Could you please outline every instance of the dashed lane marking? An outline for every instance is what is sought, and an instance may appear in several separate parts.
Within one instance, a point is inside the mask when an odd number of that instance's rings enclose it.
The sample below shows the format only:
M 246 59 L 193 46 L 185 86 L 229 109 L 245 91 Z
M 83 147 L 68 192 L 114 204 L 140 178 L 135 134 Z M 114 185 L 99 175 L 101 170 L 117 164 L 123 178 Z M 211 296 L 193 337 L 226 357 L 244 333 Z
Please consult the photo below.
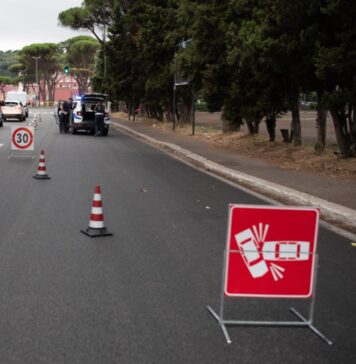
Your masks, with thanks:
M 0 149 L 3 145 L 5 144 L 0 144 Z

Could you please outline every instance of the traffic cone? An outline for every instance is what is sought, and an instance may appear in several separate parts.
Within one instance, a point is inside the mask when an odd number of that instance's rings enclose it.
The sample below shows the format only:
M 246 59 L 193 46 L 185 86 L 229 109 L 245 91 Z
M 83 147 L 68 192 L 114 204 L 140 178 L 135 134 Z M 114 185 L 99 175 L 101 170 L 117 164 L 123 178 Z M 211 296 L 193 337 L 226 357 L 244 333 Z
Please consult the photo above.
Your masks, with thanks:
M 41 150 L 39 162 L 37 173 L 33 178 L 38 179 L 49 179 L 51 178 L 47 175 L 45 163 L 44 151 L 42 150 Z
M 114 234 L 109 233 L 104 225 L 104 218 L 102 206 L 101 192 L 100 185 L 96 185 L 92 205 L 90 219 L 88 228 L 85 230 L 81 230 L 82 233 L 90 237 L 95 237 L 110 236 Z

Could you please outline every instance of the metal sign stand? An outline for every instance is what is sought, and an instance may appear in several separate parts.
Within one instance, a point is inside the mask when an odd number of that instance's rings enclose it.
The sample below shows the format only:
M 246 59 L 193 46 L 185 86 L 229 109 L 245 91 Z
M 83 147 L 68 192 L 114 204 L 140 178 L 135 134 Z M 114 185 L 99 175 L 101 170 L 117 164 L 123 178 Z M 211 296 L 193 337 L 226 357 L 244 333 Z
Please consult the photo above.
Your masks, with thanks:
M 21 158 L 25 159 L 28 158 L 33 160 L 35 159 L 35 155 L 27 155 L 29 156 L 24 155 L 20 155 L 11 153 L 8 158 L 8 159 L 13 158 Z
M 220 326 L 228 344 L 231 344 L 231 340 L 228 332 L 226 326 L 278 326 L 301 327 L 307 327 L 313 331 L 317 335 L 329 345 L 333 343 L 313 325 L 316 290 L 316 286 L 318 259 L 318 255 L 315 254 L 316 261 L 314 267 L 314 274 L 312 296 L 310 300 L 309 311 L 309 316 L 307 319 L 292 307 L 289 310 L 301 320 L 299 321 L 272 321 L 230 320 L 224 319 L 224 300 L 225 296 L 224 291 L 225 273 L 226 271 L 227 253 L 241 253 L 241 250 L 225 250 L 222 275 L 222 284 L 220 302 L 220 308 L 219 315 L 209 306 L 206 307 L 211 314 L 218 322 Z

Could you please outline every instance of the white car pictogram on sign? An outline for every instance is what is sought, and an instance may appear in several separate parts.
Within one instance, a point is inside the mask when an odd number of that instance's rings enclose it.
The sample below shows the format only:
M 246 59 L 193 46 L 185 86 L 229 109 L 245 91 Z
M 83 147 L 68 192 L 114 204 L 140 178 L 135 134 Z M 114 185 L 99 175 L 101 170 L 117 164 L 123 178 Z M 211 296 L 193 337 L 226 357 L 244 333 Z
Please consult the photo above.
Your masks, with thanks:
M 258 278 L 263 276 L 270 271 L 274 280 L 282 279 L 286 268 L 284 268 L 272 263 L 267 264 L 267 262 L 274 261 L 306 261 L 309 259 L 310 251 L 310 243 L 305 241 L 264 241 L 270 225 L 259 223 L 259 232 L 255 225 L 235 235 L 235 239 L 245 264 L 253 278 Z

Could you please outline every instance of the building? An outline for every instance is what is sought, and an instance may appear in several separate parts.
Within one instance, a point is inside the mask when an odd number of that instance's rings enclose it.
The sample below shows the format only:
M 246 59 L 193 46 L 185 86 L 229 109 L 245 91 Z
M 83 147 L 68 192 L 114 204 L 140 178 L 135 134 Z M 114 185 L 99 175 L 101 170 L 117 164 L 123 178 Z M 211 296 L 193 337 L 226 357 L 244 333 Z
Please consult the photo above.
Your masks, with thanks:
M 76 81 L 72 75 L 68 75 L 64 73 L 60 73 L 59 76 L 58 81 L 55 88 L 54 101 L 57 102 L 60 100 L 65 100 L 70 97 L 74 98 L 79 93 L 78 89 L 78 85 Z M 38 97 L 38 86 L 35 84 L 30 84 L 27 88 L 28 98 L 29 102 L 34 104 L 34 102 L 36 99 L 36 94 Z M 22 82 L 17 85 L 7 85 L 3 87 L 5 94 L 9 91 L 20 91 L 24 90 Z M 47 100 L 40 99 L 40 103 L 44 104 L 48 102 L 48 94 L 47 96 Z M 0 100 L 4 99 L 2 91 L 0 93 Z M 39 80 L 40 84 L 43 84 L 43 80 Z

